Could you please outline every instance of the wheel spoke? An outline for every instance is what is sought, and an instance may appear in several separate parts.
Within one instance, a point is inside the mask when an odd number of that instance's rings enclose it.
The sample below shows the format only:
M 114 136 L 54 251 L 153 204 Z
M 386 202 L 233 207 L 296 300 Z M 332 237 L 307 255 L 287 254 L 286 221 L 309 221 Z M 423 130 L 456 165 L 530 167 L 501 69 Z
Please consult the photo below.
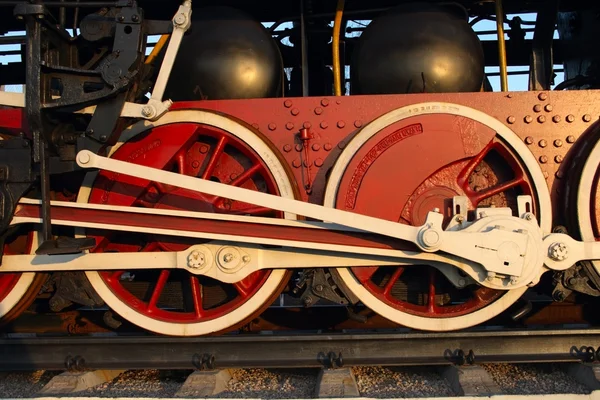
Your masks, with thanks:
M 262 168 L 262 166 L 258 163 L 256 164 L 255 164 L 250 168 L 245 171 L 228 184 L 232 185 L 230 186 L 234 186 L 238 187 L 242 185 Z
M 354 274 L 359 281 L 360 282 L 364 284 L 364 283 L 368 282 L 373 275 L 379 268 L 378 266 L 373 266 L 371 267 L 362 267 L 353 269 L 354 273 Z
M 209 179 L 212 175 L 219 159 L 222 154 L 227 143 L 227 137 L 222 135 L 218 142 L 208 163 L 204 172 L 201 177 L 203 179 Z
M 194 310 L 195 314 L 198 318 L 201 318 L 203 314 L 203 303 L 202 288 L 199 281 L 198 277 L 194 276 L 190 276 L 191 293 L 194 306 Z
M 245 298 L 246 297 L 249 295 L 249 291 L 247 287 L 243 284 L 243 280 L 233 284 L 233 285 L 240 295 Z
M 183 175 L 187 175 L 186 170 L 186 148 L 183 148 L 176 154 L 175 159 L 176 163 L 179 173 Z
M 234 210 L 229 210 L 218 208 L 216 210 L 217 212 L 226 213 L 230 215 L 252 215 L 254 216 L 259 215 L 263 215 L 275 212 L 273 209 L 265 207 L 251 207 L 242 209 Z
M 436 294 L 435 285 L 435 276 L 436 276 L 434 267 L 433 269 L 432 267 L 429 272 L 429 280 L 428 303 L 428 312 L 434 314 L 436 310 L 435 299 Z
M 385 296 L 390 296 L 392 289 L 394 285 L 398 280 L 404 271 L 405 267 L 397 267 L 387 283 L 386 284 L 384 288 L 383 293 Z
M 155 286 L 150 300 L 148 304 L 147 309 L 149 311 L 152 309 L 156 308 L 157 303 L 168 280 L 170 274 L 170 270 L 162 270 L 157 281 Z
M 466 191 L 469 189 L 468 182 L 468 178 L 471 176 L 475 169 L 482 161 L 495 145 L 493 139 L 485 148 L 468 162 L 468 163 L 459 174 L 457 178 L 457 181 L 462 188 Z
M 514 187 L 522 185 L 525 181 L 522 175 L 518 177 L 504 183 L 488 188 L 478 192 L 472 192 L 475 193 L 471 196 L 469 196 L 474 206 L 475 206 L 483 200 L 503 192 Z

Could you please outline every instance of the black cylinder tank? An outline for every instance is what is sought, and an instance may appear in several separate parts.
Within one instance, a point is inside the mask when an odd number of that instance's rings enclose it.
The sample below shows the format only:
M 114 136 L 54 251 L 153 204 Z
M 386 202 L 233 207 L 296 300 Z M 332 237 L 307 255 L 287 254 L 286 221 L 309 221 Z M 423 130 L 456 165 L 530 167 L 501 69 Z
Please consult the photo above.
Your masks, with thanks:
M 373 21 L 365 30 L 361 36 L 354 52 L 351 67 L 352 94 L 371 94 L 465 92 L 480 91 L 484 77 L 484 57 L 481 43 L 469 24 L 464 10 L 454 5 L 439 5 L 423 3 L 408 3 L 393 9 Z
M 192 15 L 192 29 L 183 39 L 165 93 L 165 97 L 177 101 L 205 99 L 239 99 L 277 97 L 282 95 L 283 64 L 279 50 L 275 42 L 265 28 L 250 16 L 238 10 L 227 7 L 194 8 Z

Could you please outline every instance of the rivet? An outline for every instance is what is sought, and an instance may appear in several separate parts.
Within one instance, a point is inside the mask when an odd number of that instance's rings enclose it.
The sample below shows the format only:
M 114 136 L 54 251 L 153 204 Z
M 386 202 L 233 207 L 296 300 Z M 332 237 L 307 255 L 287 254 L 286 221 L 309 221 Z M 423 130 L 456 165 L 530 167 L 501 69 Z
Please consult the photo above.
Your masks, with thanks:
M 341 129 L 345 127 L 345 122 L 341 120 L 337 122 L 337 127 Z
M 316 107 L 314 111 L 315 114 L 317 115 L 321 115 L 323 111 L 324 110 L 320 107 Z
M 305 159 L 302 163 L 304 167 L 308 167 L 307 161 Z
M 569 135 L 566 139 L 568 143 L 574 143 L 575 141 L 575 137 L 573 135 Z
M 269 130 L 273 131 L 276 130 L 277 126 L 275 123 L 270 123 L 268 126 Z
M 237 178 L 237 174 L 233 173 L 230 175 L 230 180 L 232 181 L 236 179 Z
M 564 176 L 564 175 L 563 171 L 559 169 L 555 174 L 555 175 L 558 179 L 562 179 Z
M 513 98 L 513 97 L 512 93 L 508 93 L 507 96 L 507 98 Z
M 569 114 L 568 116 L 567 114 L 566 121 L 570 123 L 574 121 L 575 117 L 571 114 Z
M 329 100 L 327 99 L 323 99 L 321 100 L 321 104 L 323 107 L 327 107 L 329 104 Z
M 354 125 L 357 129 L 358 128 L 362 127 L 362 121 L 358 120 L 357 119 L 354 123 Z
M 547 94 L 545 93 L 541 93 L 538 95 L 538 99 L 542 101 L 545 101 L 547 98 Z
M 315 151 L 319 151 L 321 147 L 319 144 L 313 144 L 312 146 L 312 150 Z
M 322 121 L 320 124 L 321 129 L 327 129 L 328 127 L 328 123 L 326 121 Z
M 193 161 L 192 164 L 193 168 L 198 168 L 199 166 L 199 162 L 197 161 Z
M 303 123 L 303 127 L 306 129 L 310 129 L 312 126 L 313 125 L 309 122 L 307 121 Z
M 323 165 L 323 160 L 320 158 L 319 158 L 314 161 L 315 166 L 320 167 Z
M 290 108 L 292 105 L 293 104 L 291 100 L 286 100 L 284 101 L 284 105 L 286 108 Z
M 291 114 L 295 116 L 297 116 L 299 114 L 299 110 L 297 108 L 293 108 L 291 111 Z
M 325 151 L 330 151 L 332 149 L 332 145 L 330 143 L 326 143 L 323 148 L 324 148 Z
M 547 179 L 548 179 L 549 175 L 550 174 L 546 171 L 544 171 L 543 174 L 544 178 Z
M 554 117 L 553 115 L 553 119 L 552 117 L 553 122 L 557 123 L 561 121 L 561 117 L 559 115 L 555 115 Z
M 340 149 L 344 149 L 346 145 L 343 141 L 342 141 L 338 143 L 338 148 Z
M 542 106 L 538 104 L 536 104 L 535 106 L 534 104 L 533 111 L 536 112 L 541 112 L 542 108 Z
M 199 150 L 200 152 L 200 153 L 204 154 L 208 152 L 209 148 L 207 145 L 202 145 Z
M 554 145 L 557 147 L 561 147 L 563 144 L 562 140 L 558 139 L 557 138 L 554 142 Z
M 559 155 L 556 155 L 554 159 L 556 163 L 561 163 L 563 160 L 563 156 Z
M 289 130 L 293 130 L 294 128 L 294 124 L 292 122 L 288 122 L 287 124 L 286 122 L 286 129 Z
M 292 164 L 294 168 L 299 168 L 301 165 L 300 160 L 296 160 L 298 159 L 294 160 Z
M 537 119 L 539 123 L 544 123 L 546 121 L 546 117 L 544 115 L 540 115 Z
M 583 121 L 586 122 L 590 122 L 592 117 L 590 116 L 592 115 L 586 114 L 584 115 L 583 116 Z
M 543 139 L 539 141 L 539 146 L 543 148 L 545 148 L 547 145 L 547 141 Z
M 339 105 L 341 105 L 341 100 L 337 99 L 339 100 L 336 100 L 336 104 Z
M 551 112 L 553 110 L 553 106 L 551 104 L 547 104 L 544 108 L 546 112 Z
M 510 124 L 514 124 L 516 122 L 516 118 L 514 116 L 510 116 L 507 118 L 507 122 Z
M 525 139 L 525 143 L 529 145 L 533 144 L 534 140 L 533 141 L 533 137 L 529 136 L 528 135 Z
M 285 144 L 283 148 L 285 152 L 290 152 L 292 150 L 292 146 L 289 144 Z
M 252 126 L 254 129 L 259 129 L 259 125 L 257 123 L 253 123 Z
M 539 157 L 539 159 L 540 163 L 545 164 L 543 163 L 547 163 L 548 159 L 547 156 L 543 155 Z
M 528 124 L 532 122 L 533 120 L 532 116 L 528 115 L 524 117 L 524 121 Z
M 301 152 L 302 150 L 302 145 L 298 144 L 295 145 L 295 149 L 297 152 Z

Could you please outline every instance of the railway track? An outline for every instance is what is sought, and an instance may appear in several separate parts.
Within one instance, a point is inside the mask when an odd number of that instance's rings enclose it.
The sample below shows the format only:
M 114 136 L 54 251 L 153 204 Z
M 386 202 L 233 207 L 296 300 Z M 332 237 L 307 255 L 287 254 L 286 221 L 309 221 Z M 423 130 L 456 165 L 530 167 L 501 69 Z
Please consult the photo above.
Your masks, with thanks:
M 543 329 L 531 330 L 492 328 L 444 334 L 400 332 L 356 333 L 349 331 L 342 333 L 272 333 L 227 335 L 211 337 L 179 338 L 152 336 L 120 336 L 109 334 L 83 336 L 5 335 L 0 341 L 0 371 L 111 369 L 203 369 L 226 368 L 319 367 L 410 365 L 460 365 L 486 363 L 557 362 L 592 362 L 600 358 L 600 329 Z

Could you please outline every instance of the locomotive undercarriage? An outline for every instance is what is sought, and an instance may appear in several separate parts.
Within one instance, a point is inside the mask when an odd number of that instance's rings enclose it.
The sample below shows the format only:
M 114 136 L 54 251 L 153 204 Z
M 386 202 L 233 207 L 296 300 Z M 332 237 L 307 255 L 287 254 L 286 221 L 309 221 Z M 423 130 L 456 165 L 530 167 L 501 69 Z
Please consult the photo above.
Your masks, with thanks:
M 600 296 L 600 250 L 596 204 L 597 168 L 600 158 L 597 91 L 470 93 L 296 97 L 238 100 L 171 101 L 162 99 L 183 34 L 191 27 L 191 2 L 186 1 L 172 20 L 172 27 L 146 20 L 134 2 L 117 2 L 115 10 L 101 12 L 99 25 L 107 14 L 115 30 L 112 56 L 87 63 L 98 67 L 87 74 L 97 87 L 75 95 L 82 72 L 73 65 L 48 66 L 55 56 L 41 33 L 47 11 L 36 5 L 17 10 L 28 26 L 28 61 L 43 68 L 28 68 L 26 95 L 0 93 L 1 157 L 4 243 L 0 276 L 0 316 L 5 323 L 31 303 L 50 274 L 58 276 L 53 306 L 59 311 L 73 303 L 93 307 L 106 305 L 124 320 L 159 334 L 189 336 L 228 331 L 244 325 L 265 309 L 281 294 L 304 291 L 302 303 L 310 307 L 317 297 L 347 306 L 361 304 L 398 325 L 422 330 L 443 331 L 467 328 L 487 321 L 513 306 L 529 290 L 537 290 L 542 276 L 553 274 L 550 293 L 558 302 L 575 292 L 588 296 Z M 172 34 L 159 68 L 145 67 L 142 47 L 144 32 Z M 79 47 L 58 43 L 58 53 Z M 142 94 L 146 87 L 153 88 L 148 100 Z M 134 37 L 127 41 L 118 35 L 122 31 Z

